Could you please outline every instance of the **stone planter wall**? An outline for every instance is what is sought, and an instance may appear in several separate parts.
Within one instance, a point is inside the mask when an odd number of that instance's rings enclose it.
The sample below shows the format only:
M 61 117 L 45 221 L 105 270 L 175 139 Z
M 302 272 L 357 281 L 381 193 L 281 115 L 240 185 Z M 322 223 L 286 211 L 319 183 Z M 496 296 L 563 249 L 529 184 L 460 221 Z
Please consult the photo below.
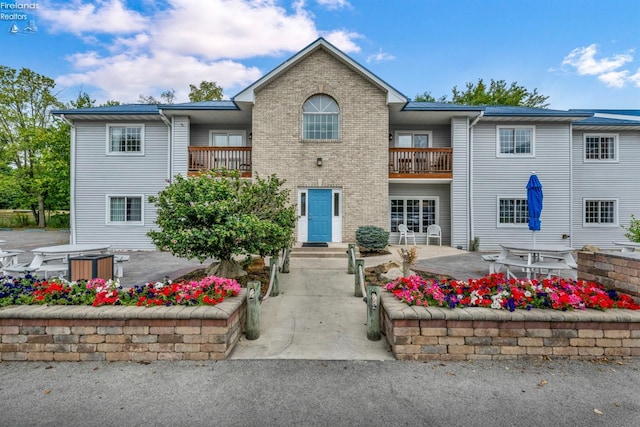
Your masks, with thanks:
M 246 316 L 246 292 L 244 288 L 238 296 L 230 298 L 215 306 L 179 307 L 142 307 L 116 306 L 94 307 L 68 306 L 14 306 L 0 309 L 0 360 L 79 361 L 143 361 L 166 360 L 214 360 L 226 358 L 233 349 L 244 329 Z
M 534 309 L 530 311 L 518 310 L 511 312 L 486 308 L 448 309 L 442 308 L 409 306 L 395 298 L 392 294 L 384 292 L 382 296 L 382 328 L 396 358 L 402 360 L 492 360 L 534 358 L 592 359 L 602 357 L 617 357 L 640 356 L 640 312 L 628 310 L 609 310 L 604 312 L 595 310 L 575 311 L 562 311 Z
M 583 280 L 594 281 L 600 283 L 606 287 L 615 289 L 633 296 L 640 299 L 640 256 L 635 253 L 624 254 L 619 252 L 588 252 L 582 251 L 578 253 L 578 278 Z

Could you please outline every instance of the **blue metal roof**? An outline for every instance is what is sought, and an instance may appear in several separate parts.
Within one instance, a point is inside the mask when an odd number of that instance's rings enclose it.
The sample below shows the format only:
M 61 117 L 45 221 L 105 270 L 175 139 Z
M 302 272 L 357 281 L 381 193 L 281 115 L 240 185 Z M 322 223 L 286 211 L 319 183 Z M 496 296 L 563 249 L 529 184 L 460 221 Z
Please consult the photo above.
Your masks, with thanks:
M 640 110 L 626 109 L 571 109 L 568 111 L 579 111 L 584 112 L 597 113 L 617 115 L 632 116 L 636 116 L 640 117 Z
M 239 109 L 235 102 L 231 100 L 215 100 L 213 101 L 205 101 L 193 102 L 174 104 L 160 105 L 159 108 L 163 110 L 239 110 Z
M 546 109 L 542 108 L 535 108 L 515 106 L 485 106 L 485 116 L 520 116 L 549 117 L 588 117 L 592 116 L 592 113 L 586 112 L 571 111 Z
M 630 120 L 609 118 L 599 117 L 590 117 L 574 123 L 576 125 L 583 125 L 614 126 L 640 126 L 640 120 Z
M 85 115 L 112 115 L 119 114 L 117 115 L 132 114 L 159 114 L 159 106 L 155 104 L 127 104 L 125 105 L 103 106 L 99 107 L 85 108 L 61 110 L 56 110 L 52 111 L 52 114 L 57 115 L 57 114 L 78 115 L 80 114 Z
M 450 103 L 428 102 L 410 101 L 403 107 L 403 111 L 484 111 L 486 107 L 482 106 L 470 106 Z

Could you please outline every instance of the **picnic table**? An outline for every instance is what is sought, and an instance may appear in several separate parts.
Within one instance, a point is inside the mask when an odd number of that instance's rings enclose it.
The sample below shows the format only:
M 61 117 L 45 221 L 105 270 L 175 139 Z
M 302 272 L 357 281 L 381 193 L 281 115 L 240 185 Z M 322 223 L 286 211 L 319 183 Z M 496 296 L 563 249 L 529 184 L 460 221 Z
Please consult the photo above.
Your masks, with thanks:
M 43 273 L 46 279 L 50 273 L 58 273 L 65 276 L 68 272 L 68 260 L 69 256 L 82 255 L 90 253 L 106 253 L 111 245 L 107 244 L 66 244 L 36 248 L 31 251 L 35 256 L 29 264 L 19 264 L 3 267 L 4 274 L 11 275 L 18 275 Z
M 629 241 L 625 242 L 613 242 L 613 244 L 617 246 L 621 246 L 621 252 L 624 253 L 631 253 L 637 250 L 640 251 L 640 243 L 633 242 Z
M 515 268 L 519 268 L 527 274 L 529 280 L 533 274 L 541 275 L 546 273 L 549 277 L 553 271 L 568 271 L 574 276 L 577 269 L 577 264 L 573 255 L 573 251 L 571 247 L 560 245 L 525 243 L 509 243 L 500 245 L 502 249 L 498 256 L 491 260 L 490 273 L 497 272 L 504 266 L 509 277 L 517 278 L 510 269 Z

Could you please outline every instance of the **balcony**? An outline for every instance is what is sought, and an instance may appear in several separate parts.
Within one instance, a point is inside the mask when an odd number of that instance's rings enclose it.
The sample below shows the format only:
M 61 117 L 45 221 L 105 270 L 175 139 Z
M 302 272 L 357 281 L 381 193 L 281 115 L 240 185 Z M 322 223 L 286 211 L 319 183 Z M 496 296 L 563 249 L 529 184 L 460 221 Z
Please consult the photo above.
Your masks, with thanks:
M 252 147 L 199 147 L 191 146 L 187 148 L 189 153 L 188 168 L 188 175 L 195 175 L 199 172 L 204 170 L 219 169 L 236 170 L 240 172 L 242 177 L 251 177 L 252 165 L 251 157 L 252 151 Z
M 389 148 L 389 178 L 441 178 L 450 179 L 453 177 L 452 170 L 452 148 Z

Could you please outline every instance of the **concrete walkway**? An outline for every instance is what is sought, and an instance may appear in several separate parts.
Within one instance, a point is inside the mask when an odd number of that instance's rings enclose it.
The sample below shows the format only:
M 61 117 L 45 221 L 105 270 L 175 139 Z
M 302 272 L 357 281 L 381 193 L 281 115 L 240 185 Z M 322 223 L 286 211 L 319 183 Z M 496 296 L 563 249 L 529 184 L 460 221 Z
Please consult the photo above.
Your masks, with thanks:
M 292 259 L 290 273 L 280 275 L 280 296 L 271 297 L 261 303 L 261 336 L 256 340 L 247 340 L 243 337 L 231 355 L 231 359 L 305 359 L 328 360 L 394 360 L 384 337 L 379 341 L 368 341 L 367 336 L 367 308 L 362 298 L 354 296 L 355 276 L 347 274 L 347 259 Z

